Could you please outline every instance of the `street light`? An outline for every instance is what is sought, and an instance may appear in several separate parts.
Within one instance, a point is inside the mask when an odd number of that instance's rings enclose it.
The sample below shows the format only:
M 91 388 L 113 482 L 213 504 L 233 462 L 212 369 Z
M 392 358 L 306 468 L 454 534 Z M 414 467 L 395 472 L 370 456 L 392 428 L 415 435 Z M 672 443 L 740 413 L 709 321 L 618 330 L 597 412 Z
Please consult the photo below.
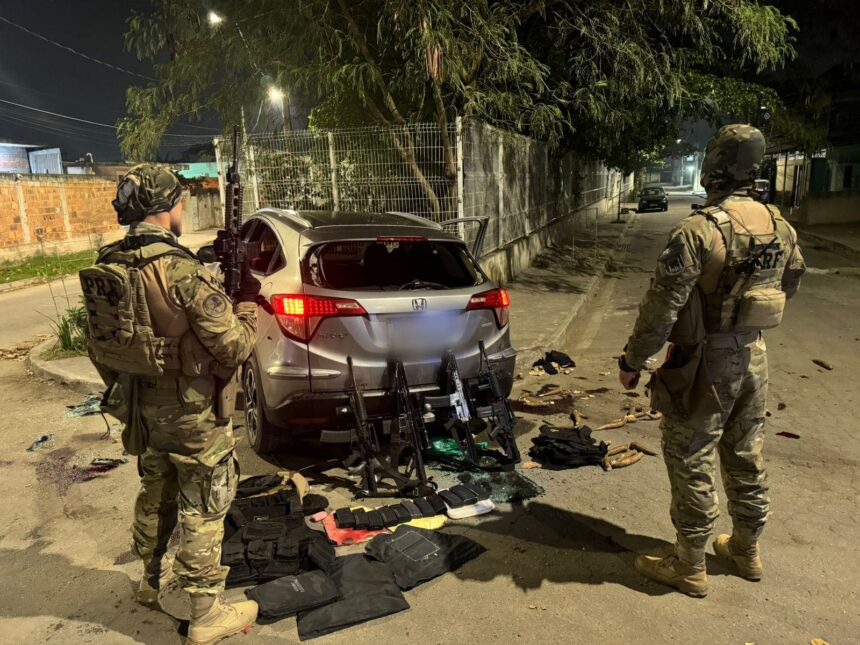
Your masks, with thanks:
M 268 90 L 268 97 L 272 104 L 279 107 L 283 107 L 283 100 L 285 97 L 285 93 L 279 88 L 275 86 L 270 86 Z
M 220 25 L 224 21 L 223 17 L 214 11 L 210 10 L 207 15 L 207 19 L 210 25 L 214 27 Z

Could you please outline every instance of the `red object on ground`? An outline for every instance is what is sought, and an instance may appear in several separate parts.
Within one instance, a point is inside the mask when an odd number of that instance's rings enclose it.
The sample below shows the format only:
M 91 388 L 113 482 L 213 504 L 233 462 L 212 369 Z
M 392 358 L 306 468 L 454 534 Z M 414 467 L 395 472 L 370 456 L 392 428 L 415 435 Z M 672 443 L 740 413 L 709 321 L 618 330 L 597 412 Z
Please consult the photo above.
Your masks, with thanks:
M 336 526 L 334 514 L 332 513 L 322 520 L 322 524 L 329 541 L 336 546 L 342 546 L 362 543 L 377 535 L 387 533 L 387 529 L 377 530 L 370 531 L 370 530 L 342 529 Z

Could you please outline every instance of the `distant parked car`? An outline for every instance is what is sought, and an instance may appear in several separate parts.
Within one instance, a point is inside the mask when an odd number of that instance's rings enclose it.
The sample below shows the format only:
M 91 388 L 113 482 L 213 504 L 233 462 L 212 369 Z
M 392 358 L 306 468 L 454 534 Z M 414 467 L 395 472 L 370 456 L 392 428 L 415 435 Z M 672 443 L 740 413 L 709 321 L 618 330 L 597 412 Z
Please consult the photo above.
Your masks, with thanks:
M 644 188 L 640 194 L 637 212 L 642 212 L 648 210 L 657 210 L 668 211 L 668 198 L 665 192 L 661 186 L 650 186 Z

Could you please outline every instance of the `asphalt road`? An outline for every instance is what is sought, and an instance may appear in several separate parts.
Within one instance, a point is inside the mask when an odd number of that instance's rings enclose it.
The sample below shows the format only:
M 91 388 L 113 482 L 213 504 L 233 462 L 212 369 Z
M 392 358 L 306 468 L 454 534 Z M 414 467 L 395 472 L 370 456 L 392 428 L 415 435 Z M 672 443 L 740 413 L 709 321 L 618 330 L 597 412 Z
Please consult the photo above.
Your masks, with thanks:
M 729 575 L 713 557 L 708 562 L 712 591 L 706 599 L 693 600 L 642 579 L 631 566 L 636 553 L 666 548 L 672 540 L 665 470 L 659 457 L 649 457 L 629 468 L 605 472 L 593 466 L 569 471 L 523 470 L 547 492 L 522 504 L 502 506 L 491 515 L 452 524 L 449 530 L 468 534 L 488 551 L 458 571 L 406 593 L 410 611 L 319 639 L 324 644 L 551 643 L 808 643 L 817 636 L 837 645 L 856 642 L 860 631 L 858 550 L 858 456 L 855 376 L 860 369 L 857 321 L 860 310 L 860 285 L 857 268 L 832 272 L 850 263 L 828 254 L 807 250 L 813 271 L 792 303 L 783 326 L 767 335 L 771 362 L 771 411 L 765 448 L 773 500 L 773 516 L 763 539 L 764 581 L 753 584 Z M 177 624 L 165 615 L 136 606 L 131 593 L 141 571 L 129 552 L 129 521 L 138 478 L 132 462 L 95 480 L 69 485 L 69 465 L 122 454 L 120 444 L 100 438 L 105 426 L 99 417 L 68 418 L 64 407 L 81 397 L 27 376 L 21 363 L 0 360 L 0 386 L 4 394 L 4 451 L 0 460 L 0 558 L 5 584 L 0 586 L 0 642 L 180 643 Z M 687 212 L 682 198 L 674 198 L 670 212 L 639 215 L 623 250 L 596 296 L 577 319 L 566 350 L 578 361 L 573 375 L 540 380 L 530 376 L 516 386 L 533 390 L 550 381 L 579 391 L 577 404 L 594 427 L 619 416 L 624 405 L 643 404 L 644 398 L 625 395 L 616 383 L 614 360 L 633 324 L 639 299 L 670 227 Z M 251 645 L 297 642 L 294 620 L 288 619 L 229 641 Z M 598 434 L 618 444 L 634 438 L 657 449 L 660 435 L 656 422 L 644 421 Z M 544 418 L 564 425 L 566 416 L 522 415 L 517 431 L 522 452 Z M 242 445 L 239 454 L 245 475 L 274 469 Z M 317 480 L 316 486 L 336 507 L 346 499 L 336 480 Z M 54 433 L 54 446 L 31 453 L 24 451 L 36 435 Z M 817 368 L 813 357 L 831 362 L 833 371 Z M 783 429 L 800 434 L 799 440 L 774 435 Z M 729 529 L 726 513 L 718 521 L 718 531 Z M 296 463 L 295 455 L 282 455 L 280 463 Z
M 53 332 L 57 320 L 67 308 L 79 306 L 81 291 L 77 275 L 70 275 L 46 284 L 42 284 L 0 294 L 0 349 L 10 347 L 29 340 L 41 334 L 49 334 Z M 186 233 L 182 237 L 182 242 L 194 250 L 214 238 L 214 230 Z

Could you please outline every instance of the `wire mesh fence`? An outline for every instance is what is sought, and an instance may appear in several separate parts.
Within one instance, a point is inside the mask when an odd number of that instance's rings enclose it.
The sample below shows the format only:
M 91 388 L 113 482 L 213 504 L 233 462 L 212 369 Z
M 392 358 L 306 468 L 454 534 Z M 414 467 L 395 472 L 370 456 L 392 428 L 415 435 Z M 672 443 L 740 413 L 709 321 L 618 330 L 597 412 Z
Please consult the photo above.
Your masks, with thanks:
M 596 163 L 579 161 L 573 154 L 557 155 L 545 143 L 495 128 L 476 120 L 457 120 L 443 132 L 436 123 L 420 123 L 388 128 L 368 127 L 323 131 L 310 130 L 250 135 L 243 140 L 240 159 L 244 188 L 244 209 L 247 214 L 264 207 L 353 212 L 405 211 L 439 222 L 459 217 L 486 216 L 489 220 L 483 252 L 501 248 L 585 207 L 611 197 L 610 191 L 617 174 Z M 222 184 L 232 153 L 230 140 L 217 143 Z M 475 226 L 458 226 L 456 231 L 469 242 L 477 231 Z
M 447 147 L 436 124 L 412 124 L 407 126 L 387 128 L 369 127 L 324 131 L 297 131 L 262 135 L 254 134 L 247 137 L 240 153 L 240 165 L 244 182 L 244 207 L 247 212 L 263 207 L 290 208 L 297 210 L 335 210 L 347 212 L 403 211 L 413 213 L 438 222 L 456 216 L 456 157 L 451 143 Z M 232 155 L 232 144 L 228 141 L 219 143 L 221 164 L 225 172 Z M 457 141 L 453 125 L 447 135 L 450 142 Z

